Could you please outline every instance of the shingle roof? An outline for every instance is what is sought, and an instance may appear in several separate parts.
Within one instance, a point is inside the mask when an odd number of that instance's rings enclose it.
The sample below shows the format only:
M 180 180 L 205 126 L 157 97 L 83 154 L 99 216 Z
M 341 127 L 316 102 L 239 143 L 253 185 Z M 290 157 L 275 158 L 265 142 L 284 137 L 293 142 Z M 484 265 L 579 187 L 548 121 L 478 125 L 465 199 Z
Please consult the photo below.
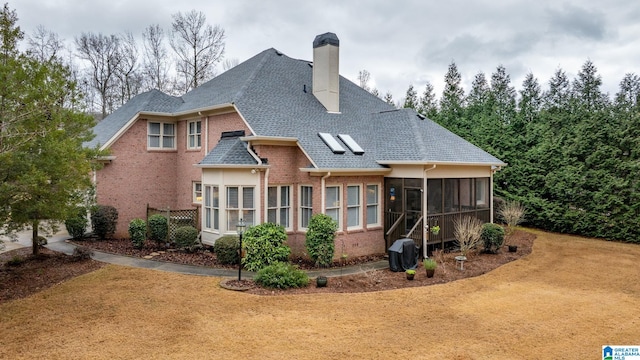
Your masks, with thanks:
M 102 144 L 117 132 L 114 128 L 122 127 L 139 111 L 165 112 L 169 115 L 225 104 L 234 104 L 252 129 L 255 136 L 295 137 L 318 168 L 370 169 L 385 168 L 385 163 L 402 162 L 428 162 L 502 165 L 500 160 L 473 145 L 430 120 L 420 118 L 413 109 L 397 109 L 346 79 L 340 76 L 340 114 L 328 113 L 321 103 L 312 95 L 312 63 L 287 57 L 275 49 L 269 49 L 262 52 L 179 98 L 172 97 L 155 91 L 139 95 L 97 125 L 94 130 L 98 136 L 93 142 Z M 348 150 L 342 154 L 334 154 L 317 134 L 321 132 L 330 133 L 337 138 L 337 134 L 349 134 L 364 150 L 364 154 L 356 155 Z M 224 157 L 228 141 L 224 140 L 225 144 L 220 144 L 203 160 L 201 164 L 216 164 L 221 161 L 231 164 L 235 161 L 249 161 L 246 157 L 239 158 L 240 152 Z
M 230 164 L 241 165 L 257 165 L 257 162 L 246 149 L 246 144 L 237 137 L 233 138 L 222 138 L 214 148 L 205 157 L 200 164 L 203 165 L 226 165 Z

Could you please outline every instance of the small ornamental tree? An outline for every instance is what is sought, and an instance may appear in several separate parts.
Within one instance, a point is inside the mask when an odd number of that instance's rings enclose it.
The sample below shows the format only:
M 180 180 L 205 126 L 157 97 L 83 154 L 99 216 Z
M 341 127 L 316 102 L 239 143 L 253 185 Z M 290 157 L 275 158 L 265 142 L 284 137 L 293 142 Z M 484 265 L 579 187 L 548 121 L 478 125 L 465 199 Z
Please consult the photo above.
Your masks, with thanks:
M 306 236 L 305 246 L 310 257 L 316 264 L 316 266 L 329 266 L 332 262 L 335 249 L 335 240 L 337 228 L 337 224 L 330 216 L 323 214 L 315 214 L 310 219 Z
M 95 235 L 96 235 L 102 240 L 106 239 L 108 236 L 112 236 L 115 233 L 117 224 L 118 217 L 118 213 L 116 208 L 112 206 L 104 205 L 99 205 L 94 208 L 91 214 L 92 229 Z
M 271 223 L 264 223 L 256 226 L 249 227 L 243 234 L 243 247 L 246 251 L 246 254 L 242 261 L 247 271 L 258 271 L 267 266 L 279 262 L 287 262 L 292 249 L 285 245 L 287 238 L 286 232 L 283 226 Z

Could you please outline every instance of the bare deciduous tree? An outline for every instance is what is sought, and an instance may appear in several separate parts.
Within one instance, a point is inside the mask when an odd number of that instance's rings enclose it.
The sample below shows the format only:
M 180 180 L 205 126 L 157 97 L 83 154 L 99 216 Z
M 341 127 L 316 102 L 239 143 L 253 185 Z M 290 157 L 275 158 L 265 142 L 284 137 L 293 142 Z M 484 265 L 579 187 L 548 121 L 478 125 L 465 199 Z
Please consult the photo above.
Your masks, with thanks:
M 119 65 L 116 70 L 116 75 L 118 79 L 119 94 L 117 94 L 120 104 L 124 104 L 125 103 L 139 92 L 141 88 L 142 78 L 138 70 L 138 50 L 136 42 L 133 36 L 129 31 L 121 37 L 120 56 L 120 60 Z
M 370 87 L 369 87 L 368 83 L 370 79 L 370 73 L 366 70 L 360 70 L 358 76 L 359 86 L 364 89 L 368 91 L 370 91 Z
M 239 60 L 236 58 L 226 58 L 222 63 L 223 72 L 224 71 L 226 71 L 238 65 L 239 64 Z
M 165 45 L 165 36 L 164 31 L 158 23 L 154 25 L 149 25 L 145 30 L 143 34 L 144 58 L 144 75 L 146 79 L 145 89 L 149 90 L 154 88 L 164 92 L 170 92 L 169 66 L 169 59 Z
M 59 58 L 61 52 L 64 48 L 63 43 L 57 33 L 48 30 L 40 24 L 34 31 L 32 35 L 27 37 L 28 47 L 28 52 L 38 60 L 42 62 L 48 62 Z
M 182 80 L 182 90 L 186 92 L 197 87 L 201 84 L 215 75 L 215 66 L 223 57 L 225 48 L 224 37 L 225 39 L 224 29 L 217 25 L 213 26 L 206 24 L 206 17 L 203 12 L 193 10 L 185 14 L 180 12 L 173 14 L 171 45 L 178 58 L 177 69 L 178 75 Z
M 89 62 L 89 84 L 100 94 L 102 118 L 106 117 L 111 102 L 110 93 L 114 86 L 116 74 L 121 62 L 120 39 L 117 35 L 112 35 L 106 36 L 102 34 L 86 33 L 82 33 L 80 37 L 75 38 L 75 42 L 79 58 Z

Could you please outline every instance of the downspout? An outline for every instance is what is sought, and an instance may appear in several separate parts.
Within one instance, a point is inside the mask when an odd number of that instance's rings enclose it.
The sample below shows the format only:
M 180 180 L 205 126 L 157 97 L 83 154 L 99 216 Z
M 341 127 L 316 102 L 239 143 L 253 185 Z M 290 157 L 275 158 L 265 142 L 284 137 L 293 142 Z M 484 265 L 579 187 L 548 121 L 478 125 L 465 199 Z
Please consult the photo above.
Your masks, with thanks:
M 325 189 L 325 180 L 331 176 L 331 172 L 327 172 L 327 174 L 321 178 L 321 213 L 324 214 L 325 214 L 325 203 L 326 201 L 325 196 L 326 198 Z
M 494 186 L 493 179 L 494 173 L 500 169 L 499 167 L 495 167 L 495 168 L 492 167 L 490 174 L 490 200 L 489 198 L 490 204 L 490 223 L 494 223 L 494 208 L 493 204 L 494 190 Z
M 264 181 L 265 181 L 264 188 L 264 203 L 262 207 L 264 212 L 263 217 L 263 219 L 268 219 L 267 213 L 268 211 L 268 194 L 269 180 L 269 176 L 270 168 L 266 168 L 265 172 Z
M 423 186 L 423 195 L 424 193 L 423 200 L 423 210 L 424 208 L 423 215 L 423 222 L 424 222 L 422 238 L 423 238 L 423 258 L 427 259 L 427 237 L 429 229 L 427 213 L 428 205 L 428 201 L 427 180 L 428 180 L 427 176 L 427 172 L 435 169 L 438 165 L 434 164 L 430 168 L 424 169 Z

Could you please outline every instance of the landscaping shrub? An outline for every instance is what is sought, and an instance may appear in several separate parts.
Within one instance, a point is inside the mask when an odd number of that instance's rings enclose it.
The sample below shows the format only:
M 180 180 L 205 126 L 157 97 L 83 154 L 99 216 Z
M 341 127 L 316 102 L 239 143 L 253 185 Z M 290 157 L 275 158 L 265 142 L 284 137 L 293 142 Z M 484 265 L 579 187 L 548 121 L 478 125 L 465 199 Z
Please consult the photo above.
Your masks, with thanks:
M 189 251 L 193 251 L 198 245 L 198 230 L 192 226 L 183 226 L 176 229 L 175 234 L 175 243 L 178 248 Z
M 454 235 L 456 238 L 456 243 L 459 247 L 462 255 L 466 256 L 469 251 L 475 248 L 480 244 L 481 240 L 482 223 L 478 218 L 467 216 L 454 219 Z
M 307 286 L 309 282 L 308 276 L 304 271 L 300 270 L 295 266 L 288 263 L 281 262 L 277 262 L 259 270 L 254 281 L 258 284 L 264 287 L 281 289 L 298 288 Z
M 87 215 L 87 211 L 85 207 L 79 207 L 75 210 L 73 215 L 65 220 L 65 226 L 67 231 L 71 237 L 75 239 L 79 239 L 83 237 L 85 233 L 88 222 Z
M 146 222 L 142 219 L 137 218 L 132 220 L 129 224 L 128 231 L 134 248 L 142 248 L 146 239 L 146 228 L 147 230 Z
M 71 256 L 72 257 L 72 261 L 79 261 L 86 260 L 90 259 L 93 254 L 93 252 L 91 249 L 84 246 L 77 246 L 79 247 L 75 247 L 73 252 Z
M 520 202 L 516 201 L 506 201 L 498 210 L 499 217 L 504 221 L 507 226 L 506 236 L 507 240 L 512 235 L 515 230 L 515 227 L 523 221 L 525 215 L 526 209 Z
M 334 240 L 336 235 L 337 224 L 330 216 L 323 214 L 315 214 L 310 219 L 306 236 L 305 246 L 310 257 L 317 265 L 324 266 L 329 266 L 332 262 L 335 249 L 335 244 Z
M 283 226 L 270 223 L 265 223 L 248 228 L 243 236 L 243 247 L 246 251 L 246 255 L 242 260 L 245 268 L 249 271 L 258 271 L 263 268 L 274 263 L 287 261 L 291 252 L 290 248 L 283 243 L 287 240 L 286 232 Z
M 505 233 L 504 229 L 500 226 L 496 224 L 488 223 L 482 224 L 481 238 L 484 244 L 484 248 L 485 252 L 491 253 L 495 253 L 503 246 L 505 237 Z
M 216 240 L 213 247 L 213 250 L 216 255 L 218 260 L 223 264 L 238 264 L 238 259 L 239 237 L 234 235 L 226 235 Z
M 94 208 L 91 214 L 91 220 L 93 233 L 99 237 L 102 240 L 106 239 L 108 236 L 112 236 L 115 232 L 118 218 L 118 213 L 116 208 L 112 206 L 104 205 L 99 205 Z
M 167 242 L 168 228 L 168 221 L 166 217 L 160 214 L 156 214 L 149 217 L 148 222 L 149 232 L 149 236 L 151 240 L 159 244 L 163 244 Z

